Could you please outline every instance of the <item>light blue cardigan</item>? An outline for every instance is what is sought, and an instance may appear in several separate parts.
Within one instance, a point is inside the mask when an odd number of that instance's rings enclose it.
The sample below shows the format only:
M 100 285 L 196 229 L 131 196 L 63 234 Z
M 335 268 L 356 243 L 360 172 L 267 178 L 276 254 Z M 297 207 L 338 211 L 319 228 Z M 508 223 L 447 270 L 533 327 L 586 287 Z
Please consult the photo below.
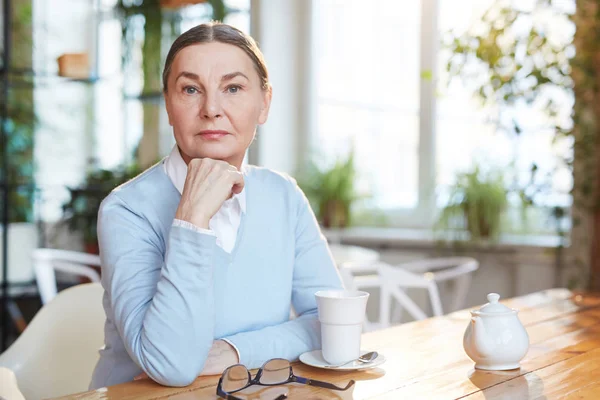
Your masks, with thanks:
M 136 178 L 114 190 L 102 203 L 99 214 L 98 231 L 102 264 L 103 305 L 106 313 L 105 342 L 90 385 L 92 389 L 129 381 L 143 371 L 160 384 L 175 386 L 189 385 L 202 370 L 213 339 L 226 338 L 240 351 L 240 362 L 250 368 L 258 368 L 269 358 L 280 357 L 293 360 L 304 352 L 320 348 L 320 332 L 314 293 L 324 289 L 341 288 L 342 284 L 327 246 L 306 198 L 293 179 L 264 168 L 249 166 L 245 170 L 246 212 L 242 217 L 235 246 L 230 255 L 217 246 L 215 236 L 171 225 L 181 196 L 163 170 L 163 161 Z M 299 318 L 288 320 L 292 305 Z

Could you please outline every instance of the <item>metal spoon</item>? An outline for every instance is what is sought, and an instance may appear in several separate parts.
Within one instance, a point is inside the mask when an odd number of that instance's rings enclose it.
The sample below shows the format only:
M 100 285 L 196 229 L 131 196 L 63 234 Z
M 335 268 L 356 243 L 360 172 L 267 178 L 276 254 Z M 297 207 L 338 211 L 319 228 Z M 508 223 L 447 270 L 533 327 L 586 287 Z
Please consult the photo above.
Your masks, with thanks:
M 353 362 L 358 361 L 361 363 L 369 363 L 375 360 L 378 356 L 378 352 L 374 351 L 375 352 L 369 352 L 362 355 L 358 358 L 359 359 L 349 361 L 342 364 L 336 365 L 324 365 L 325 368 L 338 368 L 346 365 Z

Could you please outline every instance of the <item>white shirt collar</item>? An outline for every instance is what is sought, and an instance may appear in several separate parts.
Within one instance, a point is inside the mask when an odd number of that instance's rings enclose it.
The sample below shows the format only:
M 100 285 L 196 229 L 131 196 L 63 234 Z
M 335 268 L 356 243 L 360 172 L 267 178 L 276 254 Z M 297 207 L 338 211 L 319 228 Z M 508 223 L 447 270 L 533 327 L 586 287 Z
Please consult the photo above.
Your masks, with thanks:
M 170 153 L 165 160 L 165 171 L 180 194 L 182 193 L 187 175 L 187 165 L 181 156 L 177 145 L 175 145 Z M 239 206 L 242 213 L 246 213 L 246 202 L 245 189 L 243 189 L 241 193 L 234 195 L 232 199 L 227 200 L 226 204 L 235 200 Z M 244 169 L 242 165 L 242 173 L 244 173 Z

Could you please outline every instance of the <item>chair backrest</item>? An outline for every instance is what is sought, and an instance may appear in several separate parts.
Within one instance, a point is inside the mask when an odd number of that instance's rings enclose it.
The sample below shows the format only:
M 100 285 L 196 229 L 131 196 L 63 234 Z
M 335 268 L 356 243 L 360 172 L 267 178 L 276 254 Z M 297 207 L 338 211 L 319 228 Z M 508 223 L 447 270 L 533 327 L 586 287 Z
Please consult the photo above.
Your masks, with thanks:
M 421 259 L 400 264 L 397 266 L 416 273 L 418 272 L 423 273 L 435 273 L 437 281 L 452 279 L 460 275 L 472 272 L 478 269 L 479 263 L 476 259 L 469 257 L 443 257 L 435 258 Z
M 57 293 L 56 276 L 55 271 L 59 271 L 89 278 L 91 282 L 100 282 L 100 275 L 90 266 L 100 266 L 100 256 L 81 252 L 64 250 L 40 248 L 33 251 L 32 256 L 38 289 L 43 304 L 46 304 L 55 297 Z
M 466 298 L 470 287 L 473 274 L 479 267 L 479 263 L 476 259 L 469 257 L 445 257 L 443 258 L 432 258 L 419 260 L 398 265 L 399 268 L 415 273 L 423 274 L 426 278 L 434 281 L 438 283 L 452 280 L 456 282 L 454 293 L 451 305 L 447 308 L 447 312 L 460 310 L 465 307 Z M 442 315 L 443 311 L 440 308 L 439 313 L 433 312 L 437 316 Z
M 365 315 L 365 322 L 364 326 L 367 331 L 388 327 L 391 323 L 390 310 L 393 299 L 397 301 L 402 308 L 407 310 L 415 319 L 422 319 L 427 318 L 426 313 L 408 296 L 404 292 L 401 288 L 423 288 L 438 294 L 435 285 L 420 275 L 399 269 L 383 262 L 377 262 L 368 264 L 348 263 L 340 267 L 340 273 L 346 287 L 350 289 L 359 290 L 378 288 L 380 292 L 379 303 L 379 322 L 370 321 Z
M 415 320 L 420 320 L 428 317 L 425 311 L 420 307 L 406 294 L 405 289 L 414 288 L 421 288 L 427 291 L 434 316 L 440 316 L 444 313 L 437 283 L 448 280 L 458 280 L 452 306 L 455 309 L 463 304 L 470 285 L 472 272 L 476 271 L 479 264 L 475 259 L 467 257 L 450 257 L 448 258 L 436 258 L 420 260 L 395 266 L 380 262 L 362 264 L 356 263 L 347 263 L 339 268 L 343 280 L 346 287 L 356 290 L 378 288 L 380 292 L 379 303 L 379 322 L 375 323 L 371 321 L 365 316 L 365 330 L 381 329 L 390 326 L 393 321 L 400 321 L 402 317 L 402 311 L 406 310 Z M 392 316 L 391 314 L 392 300 L 397 303 Z
M 103 344 L 105 315 L 102 304 L 103 289 L 99 283 L 89 283 L 75 286 L 62 291 L 49 303 L 42 308 L 19 337 L 4 353 L 0 354 L 0 365 L 11 369 L 16 375 L 19 388 L 27 400 L 61 396 L 87 390 L 93 370 L 99 357 L 98 351 Z

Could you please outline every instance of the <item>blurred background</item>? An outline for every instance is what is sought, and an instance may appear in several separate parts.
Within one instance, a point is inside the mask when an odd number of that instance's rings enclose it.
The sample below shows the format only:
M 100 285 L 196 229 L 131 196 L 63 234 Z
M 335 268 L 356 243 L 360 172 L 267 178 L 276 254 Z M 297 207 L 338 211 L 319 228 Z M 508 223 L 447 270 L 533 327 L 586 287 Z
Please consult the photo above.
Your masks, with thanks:
M 204 0 L 2 0 L 0 81 L 2 260 L 2 350 L 18 336 L 41 307 L 40 284 L 32 254 L 39 247 L 97 254 L 96 221 L 98 206 L 110 190 L 166 156 L 174 144 L 161 93 L 161 72 L 170 44 L 181 33 L 202 22 L 219 19 L 251 34 L 259 43 L 269 67 L 274 94 L 269 121 L 259 128 L 257 139 L 248 152 L 247 162 L 292 174 L 309 197 L 338 263 L 376 259 L 395 264 L 434 257 L 469 256 L 479 260 L 464 307 L 483 303 L 491 290 L 510 297 L 554 287 L 600 289 L 599 145 L 600 141 L 600 18 L 598 1 L 552 0 Z M 89 279 L 59 271 L 55 275 L 57 291 Z M 426 298 L 415 292 L 416 302 L 426 304 Z M 442 290 L 443 304 L 451 295 Z M 375 313 L 377 300 L 368 303 Z

